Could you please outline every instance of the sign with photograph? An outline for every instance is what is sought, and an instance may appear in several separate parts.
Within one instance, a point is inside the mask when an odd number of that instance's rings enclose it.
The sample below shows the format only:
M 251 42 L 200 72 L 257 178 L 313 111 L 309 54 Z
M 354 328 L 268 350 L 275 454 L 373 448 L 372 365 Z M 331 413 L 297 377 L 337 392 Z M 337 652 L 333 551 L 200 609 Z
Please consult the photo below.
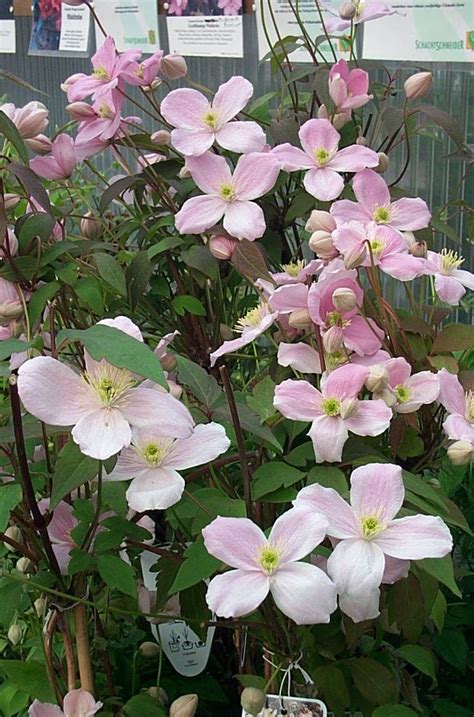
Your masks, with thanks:
M 132 49 L 138 49 L 147 54 L 152 54 L 160 49 L 158 26 L 158 13 L 156 0 L 95 0 L 94 8 L 101 23 L 108 35 L 114 37 L 117 49 L 121 52 Z M 96 27 L 96 41 L 98 47 L 102 45 L 104 38 L 99 28 Z
M 167 8 L 167 27 L 170 52 L 187 56 L 210 57 L 243 57 L 243 41 L 242 0 L 173 0 L 164 6 Z
M 33 8 L 33 21 L 29 49 L 29 54 L 36 55 L 60 55 L 64 53 L 86 55 L 88 50 L 90 26 L 90 12 L 88 6 L 70 6 L 60 2 L 55 3 L 48 0 L 35 0 Z

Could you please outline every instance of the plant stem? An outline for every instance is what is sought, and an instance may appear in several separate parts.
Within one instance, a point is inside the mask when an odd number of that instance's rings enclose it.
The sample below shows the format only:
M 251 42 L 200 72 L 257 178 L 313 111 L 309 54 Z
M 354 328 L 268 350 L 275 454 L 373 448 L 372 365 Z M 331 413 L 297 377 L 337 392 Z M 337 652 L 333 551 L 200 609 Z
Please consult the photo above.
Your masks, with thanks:
M 94 693 L 94 683 L 92 670 L 90 644 L 89 640 L 88 629 L 87 614 L 85 605 L 81 602 L 74 609 L 74 616 L 76 631 L 76 640 L 77 654 L 81 687 L 92 694 Z M 82 579 L 82 587 L 84 587 L 84 582 Z

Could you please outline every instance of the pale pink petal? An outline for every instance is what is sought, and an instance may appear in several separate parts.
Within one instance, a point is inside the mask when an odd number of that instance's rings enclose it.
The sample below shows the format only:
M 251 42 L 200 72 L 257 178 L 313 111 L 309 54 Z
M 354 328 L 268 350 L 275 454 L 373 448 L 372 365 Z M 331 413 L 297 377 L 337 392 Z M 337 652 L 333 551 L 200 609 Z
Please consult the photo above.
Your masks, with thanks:
M 271 154 L 267 153 L 254 152 L 240 157 L 233 175 L 233 180 L 238 199 L 243 201 L 256 199 L 267 193 L 274 186 L 280 170 L 280 165 L 277 159 Z
M 345 420 L 346 425 L 349 430 L 359 436 L 377 436 L 384 432 L 389 427 L 392 416 L 392 411 L 383 400 L 365 400 L 359 401 L 355 413 Z
M 246 154 L 253 152 L 261 152 L 265 144 L 266 140 L 263 130 L 256 122 L 250 121 L 233 121 L 226 124 L 216 131 L 215 137 L 218 144 L 225 149 L 235 152 Z
M 293 344 L 283 342 L 279 344 L 277 360 L 280 366 L 289 366 L 295 370 L 304 373 L 318 374 L 322 372 L 320 358 L 318 352 L 313 348 L 307 344 L 300 342 Z
M 304 151 L 313 158 L 314 152 L 319 149 L 326 149 L 331 155 L 336 152 L 339 144 L 340 136 L 329 120 L 325 119 L 310 119 L 301 126 L 299 133 L 299 137 Z
M 196 90 L 188 88 L 184 88 L 171 91 L 161 102 L 160 110 L 166 121 L 174 127 L 188 129 L 199 129 L 205 126 L 203 118 L 209 112 L 211 108 L 209 103 L 205 96 Z
M 184 439 L 177 439 L 164 460 L 163 466 L 174 468 L 181 470 L 207 463 L 215 459 L 221 454 L 226 452 L 230 445 L 230 441 L 227 437 L 224 427 L 216 423 L 211 422 L 207 424 L 200 424 L 195 427 L 191 436 Z
M 61 501 L 54 510 L 53 515 L 48 525 L 48 533 L 52 541 L 65 543 L 71 541 L 71 532 L 77 525 L 77 520 L 73 515 L 73 507 L 64 501 Z
M 233 570 L 214 577 L 210 582 L 206 596 L 206 600 L 210 610 L 218 616 L 226 618 L 239 617 L 254 612 L 267 596 L 270 588 L 270 578 L 262 572 L 258 571 Z
M 390 195 L 388 187 L 382 176 L 371 169 L 366 169 L 356 174 L 353 183 L 354 192 L 359 203 L 372 215 L 376 207 L 381 206 L 388 206 L 390 202 Z M 353 217 L 354 221 L 359 217 Z
M 334 489 L 325 487 L 315 483 L 300 490 L 294 503 L 295 507 L 303 506 L 323 515 L 327 518 L 329 525 L 327 532 L 331 536 L 338 539 L 344 539 L 358 537 L 360 530 L 353 511 L 346 501 Z
M 302 283 L 297 283 L 295 284 L 287 285 L 280 287 L 273 292 L 270 297 L 270 303 L 273 309 L 281 313 L 286 313 L 301 309 L 306 309 L 308 305 L 308 286 Z
M 321 201 L 331 201 L 337 198 L 344 188 L 344 182 L 342 177 L 330 167 L 314 168 L 310 170 L 305 174 L 303 182 L 306 191 Z
M 458 414 L 463 415 L 465 410 L 465 395 L 464 390 L 457 376 L 449 372 L 445 369 L 442 369 L 438 374 L 440 388 L 439 401 L 449 413 Z
M 403 281 L 410 281 L 424 273 L 424 267 L 423 260 L 406 253 L 392 253 L 381 258 L 380 263 L 380 268 L 386 273 L 396 279 Z
M 330 214 L 335 218 L 338 225 L 342 225 L 354 221 L 365 223 L 372 219 L 372 213 L 359 203 L 344 199 L 336 202 L 330 207 Z
M 56 705 L 48 703 L 42 703 L 35 699 L 29 708 L 28 713 L 29 717 L 64 717 L 63 711 Z
M 465 270 L 457 269 L 452 272 L 452 277 L 463 284 L 463 285 L 471 290 L 474 290 L 474 274 Z
M 299 148 L 295 147 L 288 143 L 284 143 L 276 146 L 272 151 L 272 155 L 276 157 L 280 163 L 282 170 L 289 172 L 296 171 L 302 169 L 309 169 L 315 166 L 314 160 L 309 155 Z
M 435 288 L 438 295 L 441 300 L 453 306 L 457 306 L 459 302 L 466 292 L 463 284 L 453 277 L 440 274 L 435 275 Z
M 404 403 L 400 402 L 395 406 L 395 410 L 399 413 L 410 413 L 419 409 L 421 405 L 433 403 L 439 397 L 439 381 L 437 375 L 429 371 L 423 371 L 410 377 L 405 384 L 409 390 L 410 394 L 409 400 Z
M 51 180 L 61 179 L 65 178 L 63 170 L 58 164 L 55 158 L 51 156 L 43 157 L 38 156 L 33 158 L 30 162 L 30 168 L 39 176 Z
M 139 428 L 152 427 L 162 435 L 171 437 L 186 438 L 191 435 L 194 423 L 191 414 L 184 404 L 169 393 L 161 392 L 151 388 L 144 388 L 139 386 L 126 392 L 120 407 L 122 414 L 131 425 Z
M 212 103 L 212 108 L 217 112 L 219 121 L 223 123 L 232 120 L 238 113 L 242 111 L 252 97 L 254 91 L 251 82 L 241 76 L 233 76 L 219 87 Z
M 271 545 L 278 548 L 281 564 L 296 561 L 305 557 L 319 545 L 325 537 L 329 524 L 325 516 L 314 512 L 302 506 L 292 508 L 279 516 L 274 524 L 268 539 Z
M 329 576 L 331 577 L 340 593 L 370 592 L 378 587 L 382 581 L 385 565 L 385 559 L 382 549 L 373 541 L 358 539 L 344 540 L 337 544 L 328 560 L 327 567 Z
M 199 129 L 174 129 L 171 133 L 171 143 L 176 150 L 186 156 L 200 156 L 210 149 L 214 142 L 215 136 L 214 132 L 208 128 L 204 127 Z
M 277 385 L 275 390 L 274 405 L 284 416 L 293 420 L 310 421 L 321 415 L 321 404 L 322 396 L 319 390 L 306 381 L 297 381 L 289 379 Z
M 397 229 L 402 230 L 408 230 L 413 231 L 427 227 L 431 218 L 431 213 L 428 208 L 425 201 L 420 198 L 401 198 L 392 204 L 390 224 Z
M 298 625 L 310 625 L 324 623 L 329 623 L 331 614 L 337 608 L 336 589 L 329 577 L 319 568 L 309 563 L 290 563 L 277 570 L 270 580 L 270 591 L 278 608 Z
M 165 510 L 180 501 L 185 487 L 185 481 L 179 473 L 171 468 L 164 466 L 144 471 L 133 479 L 126 493 L 127 502 L 130 507 L 138 512 L 143 512 L 147 510 Z
M 66 134 L 60 134 L 55 139 L 52 146 L 52 154 L 58 163 L 63 172 L 63 176 L 69 176 L 75 167 L 76 163 L 76 157 L 74 147 L 74 142 L 73 138 Z
M 182 234 L 200 234 L 213 226 L 222 219 L 227 206 L 225 202 L 218 197 L 203 195 L 204 196 L 193 197 L 187 200 L 175 216 L 175 221 L 176 229 Z
M 70 556 L 70 552 L 75 545 L 71 541 L 71 543 L 52 543 L 52 549 L 55 555 L 60 571 L 62 575 L 68 575 L 68 569 L 71 558 Z
M 390 557 L 386 555 L 385 558 L 385 568 L 382 580 L 382 583 L 387 584 L 393 584 L 399 580 L 407 577 L 410 569 L 410 561 Z
M 110 481 L 115 481 L 130 480 L 135 477 L 139 477 L 144 472 L 150 469 L 147 461 L 139 455 L 135 449 L 131 447 L 122 450 L 112 471 L 105 476 L 103 480 Z
M 341 400 L 356 397 L 361 390 L 368 376 L 368 368 L 351 364 L 347 364 L 336 369 L 330 373 L 324 385 L 323 396 L 335 397 Z
M 369 76 L 367 72 L 362 69 L 357 68 L 352 70 L 351 70 L 347 78 L 347 85 L 350 92 L 352 96 L 363 95 L 368 92 L 369 84 Z
M 331 417 L 326 415 L 322 415 L 314 419 L 310 430 L 308 434 L 312 440 L 317 462 L 338 462 L 342 460 L 342 453 L 344 445 L 348 437 L 348 432 L 344 421 L 339 417 Z
M 210 354 L 210 366 L 213 367 L 218 359 L 222 356 L 237 351 L 250 343 L 253 339 L 248 336 L 245 339 L 242 335 L 241 337 L 228 341 L 224 341 L 220 347 Z
M 73 440 L 78 444 L 82 453 L 98 460 L 105 460 L 116 454 L 123 448 L 129 446 L 131 439 L 131 431 L 130 426 L 118 409 L 100 408 L 94 412 L 87 414 L 77 422 L 72 431 Z
M 329 92 L 330 96 L 333 101 L 336 108 L 340 107 L 346 102 L 348 93 L 346 80 L 344 79 L 336 73 L 333 72 L 335 66 L 333 66 L 330 71 Z
M 444 422 L 443 427 L 446 434 L 451 440 L 466 440 L 474 444 L 474 425 L 466 420 L 462 415 L 453 414 L 448 416 Z
M 225 229 L 230 235 L 239 239 L 245 239 L 252 241 L 263 236 L 266 228 L 265 218 L 262 208 L 254 202 L 237 200 L 226 204 L 224 210 L 224 219 L 223 224 Z
M 257 525 L 247 518 L 218 517 L 202 530 L 205 545 L 208 552 L 215 557 L 231 567 L 246 570 L 260 571 L 259 557 L 262 549 L 266 544 L 266 538 L 262 531 Z
M 345 345 L 348 350 L 354 351 L 360 356 L 369 355 L 373 354 L 380 349 L 384 335 L 383 330 L 378 327 L 372 319 L 366 319 L 361 316 L 352 316 L 350 323 L 343 331 Z
M 384 531 L 374 538 L 374 542 L 388 555 L 395 558 L 410 560 L 417 560 L 427 558 L 441 558 L 451 552 L 453 542 L 449 529 L 440 517 L 421 515 L 415 515 L 393 520 Z
M 20 397 L 25 407 L 30 413 L 44 422 L 53 425 L 68 426 L 73 425 L 83 417 L 87 415 L 90 410 L 94 410 L 94 403 L 91 397 L 91 393 L 86 383 L 72 369 L 53 358 L 40 356 L 30 359 L 20 366 L 18 374 L 18 388 Z
M 104 319 L 98 322 L 98 325 L 105 325 L 120 330 L 138 341 L 143 342 L 144 340 L 140 329 L 131 319 L 125 316 L 118 316 L 111 319 Z
M 366 591 L 361 588 L 354 588 L 353 592 L 343 592 L 344 588 L 341 586 L 339 596 L 339 607 L 342 612 L 351 618 L 354 623 L 358 623 L 368 620 L 375 619 L 380 613 L 379 607 L 380 601 L 380 588 L 376 588 Z
M 199 189 L 206 194 L 218 194 L 222 185 L 230 185 L 233 183 L 230 168 L 225 158 L 211 152 L 207 152 L 198 157 L 189 157 L 186 162 L 186 166 Z
M 65 714 L 65 717 L 77 717 L 92 717 L 102 706 L 102 702 L 96 702 L 92 695 L 87 691 L 83 689 L 77 689 L 70 692 L 65 696 L 63 706 Z
M 366 147 L 356 145 L 352 145 L 337 152 L 327 165 L 338 172 L 358 172 L 368 167 L 373 167 L 377 166 L 379 162 L 379 158 L 376 152 Z
M 354 353 L 350 358 L 351 363 L 353 363 L 369 367 L 374 365 L 381 364 L 385 364 L 390 358 L 390 354 L 384 350 L 380 350 L 372 355 L 359 356 Z
M 392 464 L 372 463 L 371 464 L 357 468 L 351 473 L 351 504 L 355 514 L 361 519 L 369 517 L 376 517 L 381 523 L 386 524 L 394 518 L 402 507 L 405 493 L 401 467 Z
M 394 358 L 387 361 L 384 366 L 388 373 L 389 377 L 389 384 L 393 389 L 398 385 L 405 385 L 411 374 L 411 366 L 402 356 L 397 358 Z

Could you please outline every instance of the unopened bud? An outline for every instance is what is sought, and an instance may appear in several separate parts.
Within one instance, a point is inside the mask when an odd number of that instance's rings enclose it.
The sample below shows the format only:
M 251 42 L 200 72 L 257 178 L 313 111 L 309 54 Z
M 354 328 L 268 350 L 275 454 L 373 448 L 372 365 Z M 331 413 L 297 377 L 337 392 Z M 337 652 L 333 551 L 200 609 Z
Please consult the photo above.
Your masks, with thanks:
M 81 235 L 87 239 L 94 240 L 101 236 L 102 228 L 100 222 L 94 216 L 92 212 L 88 212 L 81 220 L 80 225 L 80 229 Z
M 350 418 L 357 410 L 359 402 L 357 398 L 349 398 L 345 399 L 341 402 L 340 411 L 340 418 L 345 419 Z
M 33 570 L 33 562 L 29 558 L 25 557 L 21 557 L 16 563 L 16 568 L 18 572 L 23 573 L 31 573 Z
M 5 193 L 4 197 L 5 209 L 6 211 L 14 209 L 22 199 L 20 195 L 13 193 Z
M 160 687 L 159 689 L 155 686 L 151 686 L 147 691 L 150 696 L 157 701 L 160 705 L 164 706 L 168 704 L 168 696 L 164 689 Z
M 159 645 L 155 642 L 147 641 L 141 644 L 139 648 L 139 652 L 145 657 L 152 658 L 158 655 L 160 651 Z
M 341 351 L 343 347 L 343 341 L 344 337 L 342 328 L 337 326 L 332 326 L 324 333 L 323 338 L 323 345 L 325 350 L 328 354 L 332 354 L 337 353 Z
M 25 139 L 25 144 L 27 144 L 30 149 L 37 154 L 41 155 L 45 155 L 50 153 L 52 148 L 52 143 L 50 139 L 42 134 L 36 135 L 36 137 Z
M 158 77 L 154 79 L 150 85 L 146 85 L 142 88 L 144 92 L 149 93 L 153 92 L 162 84 L 162 80 Z
M 176 367 L 177 363 L 176 355 L 172 353 L 165 353 L 160 359 L 161 366 L 165 371 L 169 372 L 173 371 Z
M 4 536 L 18 543 L 20 542 L 22 537 L 20 529 L 16 526 L 9 526 L 5 531 Z M 12 550 L 12 546 L 8 542 L 4 542 L 5 547 L 10 550 Z
M 169 717 L 194 717 L 198 706 L 198 696 L 195 694 L 181 696 L 171 704 L 170 708 Z
M 0 326 L 7 326 L 13 321 L 20 318 L 23 314 L 23 304 L 19 301 L 6 301 L 0 304 Z
M 420 72 L 411 76 L 405 81 L 404 86 L 405 95 L 409 99 L 418 99 L 427 95 L 431 90 L 433 86 L 433 76 L 431 72 Z
M 17 624 L 10 625 L 7 635 L 8 639 L 13 646 L 15 646 L 19 644 L 22 638 L 22 631 L 21 627 Z
M 376 172 L 381 174 L 385 172 L 388 168 L 390 163 L 390 160 L 387 154 L 383 152 L 379 152 L 378 155 L 379 160 L 379 164 L 374 168 Z
M 185 164 L 180 170 L 178 174 L 179 178 L 182 179 L 187 179 L 191 177 L 191 173 L 189 169 L 188 169 Z
M 439 489 L 441 486 L 441 484 L 439 480 L 435 478 L 432 478 L 427 481 L 433 488 Z
M 324 231 L 318 230 L 313 233 L 308 242 L 309 248 L 321 259 L 329 261 L 337 256 L 338 252 L 334 244 L 331 234 Z
M 172 396 L 177 399 L 181 398 L 183 392 L 183 388 L 180 386 L 174 381 L 167 380 L 169 391 Z M 173 601 L 173 599 L 169 599 L 171 600 L 166 603 L 168 606 L 168 603 Z
M 369 367 L 369 374 L 365 384 L 366 388 L 371 392 L 379 394 L 381 393 L 387 388 L 389 380 L 389 376 L 388 372 L 384 366 L 379 363 Z
M 73 84 L 79 80 L 83 79 L 84 75 L 81 73 L 75 73 L 69 77 L 62 83 L 60 85 L 61 90 L 67 93 L 69 91 Z
M 306 231 L 313 232 L 322 231 L 329 234 L 336 229 L 336 222 L 333 216 L 329 212 L 322 210 L 313 210 L 305 226 Z
M 368 143 L 366 138 L 362 135 L 360 135 L 356 140 L 356 145 L 361 146 L 367 146 Z
M 404 231 L 402 232 L 401 232 L 405 239 L 409 250 L 416 244 L 417 244 L 417 240 L 414 233 L 411 231 Z
M 345 2 L 339 9 L 339 15 L 341 19 L 346 20 L 351 20 L 355 17 L 356 13 L 356 6 L 351 2 Z
M 312 327 L 313 323 L 311 318 L 307 309 L 298 309 L 289 313 L 288 322 L 292 328 L 300 330 L 304 330 Z
M 325 105 L 323 104 L 319 107 L 317 115 L 318 119 L 329 119 L 329 114 Z
M 332 301 L 334 305 L 339 312 L 348 312 L 354 310 L 357 306 L 357 298 L 355 293 L 352 289 L 345 287 L 340 287 L 335 290 L 332 295 Z
M 365 244 L 359 247 L 355 247 L 344 254 L 344 264 L 347 270 L 356 268 L 362 265 L 367 257 L 367 250 Z
M 351 111 L 340 112 L 334 115 L 332 119 L 332 124 L 336 129 L 340 129 L 348 123 L 351 119 Z
M 163 146 L 169 146 L 171 139 L 171 135 L 169 131 L 165 130 L 158 130 L 151 135 L 150 140 L 155 144 Z
M 183 56 L 175 54 L 170 54 L 163 57 L 160 66 L 160 72 L 166 79 L 175 80 L 186 76 L 188 71 L 186 62 Z
M 416 242 L 409 248 L 409 252 L 412 256 L 420 258 L 425 258 L 427 255 L 428 248 L 425 240 L 420 242 Z
M 246 687 L 241 694 L 241 705 L 245 713 L 251 715 L 253 717 L 257 717 L 265 705 L 266 699 L 266 694 L 260 689 L 252 687 Z
M 34 602 L 34 607 L 37 617 L 41 619 L 45 615 L 47 603 L 46 599 L 43 597 L 38 597 Z
M 230 260 L 237 246 L 237 241 L 234 240 L 224 235 L 217 235 L 217 234 L 210 237 L 208 245 L 210 253 L 217 259 L 222 260 Z
M 396 405 L 398 401 L 397 397 L 394 391 L 389 387 L 387 387 L 380 392 L 373 396 L 377 398 L 381 398 L 385 402 L 388 407 L 392 407 Z
M 76 101 L 66 106 L 66 110 L 70 115 L 72 119 L 81 122 L 88 119 L 95 119 L 97 116 L 95 111 L 92 106 L 85 102 L 81 101 Z
M 474 458 L 474 444 L 466 440 L 459 440 L 451 444 L 448 448 L 447 453 L 451 461 L 455 465 L 465 465 L 470 463 Z

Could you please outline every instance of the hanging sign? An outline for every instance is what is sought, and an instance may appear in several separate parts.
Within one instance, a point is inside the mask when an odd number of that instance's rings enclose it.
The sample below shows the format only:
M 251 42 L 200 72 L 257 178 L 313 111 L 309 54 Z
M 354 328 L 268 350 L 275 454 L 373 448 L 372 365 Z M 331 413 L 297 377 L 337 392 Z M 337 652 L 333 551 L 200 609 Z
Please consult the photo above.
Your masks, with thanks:
M 13 8 L 11 0 L 0 0 L 0 53 L 14 54 L 16 51 L 16 27 L 13 15 Z
M 151 54 L 160 49 L 158 26 L 158 13 L 156 0 L 95 0 L 94 5 L 95 12 L 107 34 L 114 38 L 117 49 L 121 52 L 132 49 L 138 49 L 147 54 Z M 96 43 L 98 47 L 103 44 L 104 38 L 100 28 L 96 26 Z
M 266 706 L 259 715 L 258 717 L 327 717 L 328 714 L 326 705 L 321 701 L 317 699 L 303 698 L 288 696 L 268 695 Z M 242 717 L 249 717 L 246 712 L 242 710 Z
M 243 39 L 242 0 L 209 0 L 205 4 L 200 0 L 172 0 L 164 5 L 167 13 L 167 28 L 170 53 L 175 53 L 187 56 L 210 57 L 243 57 Z

